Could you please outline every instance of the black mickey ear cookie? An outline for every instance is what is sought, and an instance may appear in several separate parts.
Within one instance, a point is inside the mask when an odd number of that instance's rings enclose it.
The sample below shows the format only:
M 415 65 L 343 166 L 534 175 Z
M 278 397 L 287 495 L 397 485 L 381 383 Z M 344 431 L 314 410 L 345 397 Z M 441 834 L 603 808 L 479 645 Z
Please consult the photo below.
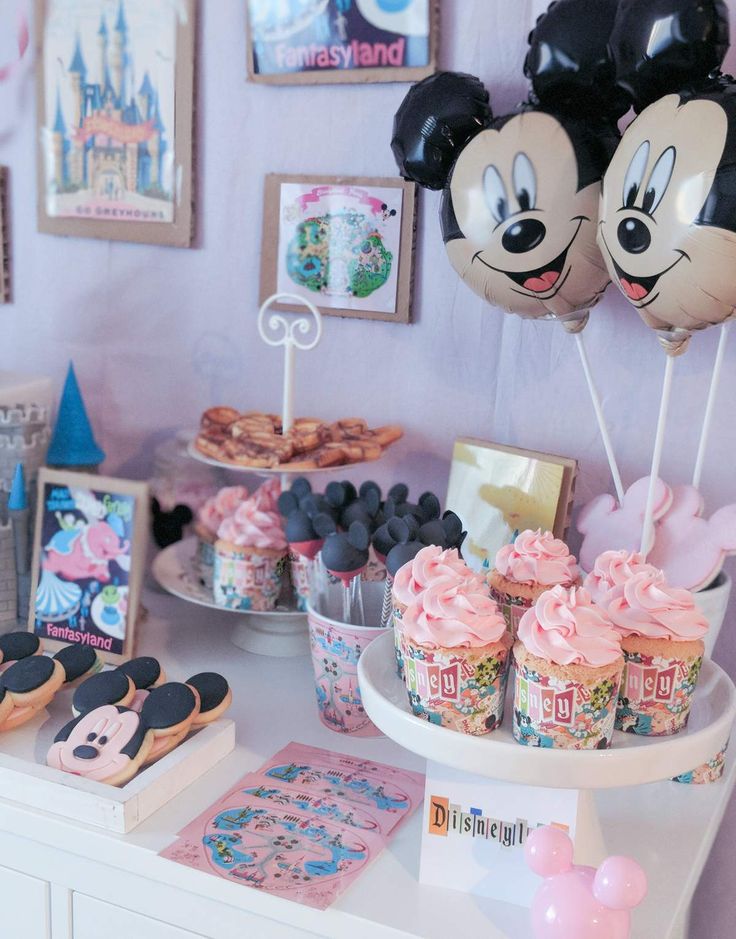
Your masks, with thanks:
M 193 720 L 192 725 L 196 727 L 212 722 L 220 717 L 229 707 L 232 701 L 232 692 L 226 679 L 219 673 L 203 672 L 189 678 L 186 683 L 197 691 L 200 701 L 200 710 Z
M 200 707 L 198 692 L 184 683 L 169 682 L 151 690 L 141 709 L 141 721 L 154 734 L 154 742 L 145 760 L 145 764 L 149 765 L 169 753 L 185 739 L 191 728 Z
M 84 679 L 100 671 L 103 666 L 103 662 L 92 647 L 75 644 L 64 647 L 52 657 L 61 664 L 65 674 L 65 685 L 70 687 L 73 683 Z
M 114 705 L 126 707 L 131 703 L 135 694 L 136 688 L 132 679 L 118 668 L 111 671 L 101 672 L 88 678 L 75 690 L 72 702 L 72 710 L 75 716 L 79 716 L 104 705 Z
M 35 635 L 27 631 L 14 631 L 0 636 L 0 664 L 17 661 L 41 653 L 42 649 L 40 639 Z
M 47 704 L 62 685 L 65 677 L 62 665 L 53 659 L 41 655 L 28 657 L 14 663 L 0 678 L 0 683 L 11 696 L 15 707 L 34 707 Z
M 118 666 L 118 670 L 122 672 L 132 680 L 137 690 L 148 690 L 157 685 L 163 684 L 166 680 L 165 674 L 159 662 L 156 658 L 148 656 L 140 656 Z

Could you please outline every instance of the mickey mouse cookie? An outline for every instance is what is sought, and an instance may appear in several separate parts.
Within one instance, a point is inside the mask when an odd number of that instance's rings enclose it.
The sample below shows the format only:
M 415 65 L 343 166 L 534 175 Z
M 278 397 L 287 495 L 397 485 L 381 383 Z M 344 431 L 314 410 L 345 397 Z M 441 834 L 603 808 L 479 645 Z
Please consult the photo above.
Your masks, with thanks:
M 35 635 L 27 631 L 14 631 L 0 636 L 0 673 L 4 672 L 15 662 L 31 656 L 42 654 L 43 650 L 40 639 Z
M 34 655 L 13 663 L 0 680 L 0 687 L 4 693 L 0 714 L 5 713 L 5 718 L 0 726 L 0 731 L 7 731 L 15 728 L 34 718 L 40 711 L 48 705 L 64 682 L 65 672 L 60 662 L 42 655 Z M 6 699 L 10 702 L 11 708 L 9 712 L 5 710 L 7 706 Z

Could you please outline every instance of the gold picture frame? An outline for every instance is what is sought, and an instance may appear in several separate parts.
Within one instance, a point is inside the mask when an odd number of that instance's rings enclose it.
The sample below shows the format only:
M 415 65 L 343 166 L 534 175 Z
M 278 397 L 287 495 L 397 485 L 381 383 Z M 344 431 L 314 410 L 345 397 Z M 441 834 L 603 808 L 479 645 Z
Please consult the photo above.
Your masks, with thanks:
M 473 569 L 492 568 L 497 549 L 513 539 L 518 532 L 526 528 L 548 530 L 564 541 L 570 524 L 577 465 L 575 459 L 493 443 L 476 438 L 465 437 L 455 440 L 447 497 L 447 507 L 458 514 L 469 534 L 463 545 L 463 555 Z
M 46 650 L 55 651 L 73 643 L 91 645 L 107 663 L 120 664 L 133 656 L 148 533 L 149 489 L 146 483 L 80 473 L 42 468 L 38 477 L 28 629 L 40 637 Z
M 98 0 L 96 7 L 74 0 L 36 0 L 38 230 L 43 233 L 185 247 L 192 245 L 194 222 L 193 187 L 193 125 L 194 59 L 197 5 L 194 0 L 181 0 L 176 4 L 151 4 L 149 0 L 121 0 L 110 17 L 111 4 Z

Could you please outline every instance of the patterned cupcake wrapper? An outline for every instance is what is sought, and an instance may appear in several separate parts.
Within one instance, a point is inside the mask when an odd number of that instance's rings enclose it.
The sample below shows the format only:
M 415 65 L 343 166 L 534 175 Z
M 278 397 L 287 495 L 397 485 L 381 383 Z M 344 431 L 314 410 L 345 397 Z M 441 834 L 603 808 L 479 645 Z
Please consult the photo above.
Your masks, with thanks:
M 297 609 L 302 612 L 306 612 L 310 593 L 310 578 L 311 562 L 303 556 L 292 552 L 289 556 L 290 575 L 292 584 L 296 598 L 297 605 Z
M 617 679 L 604 678 L 597 684 L 592 686 L 534 671 L 526 666 L 516 664 L 513 724 L 513 736 L 521 745 L 566 749 L 605 749 L 610 746 L 613 734 L 619 683 Z
M 282 577 L 285 570 L 286 557 L 278 558 L 261 555 L 244 556 L 241 552 L 216 550 L 213 579 L 213 591 L 216 604 L 229 609 L 260 612 L 271 611 L 275 608 L 282 589 Z
M 525 598 L 510 595 L 497 590 L 491 586 L 490 591 L 492 598 L 496 601 L 503 616 L 507 626 L 514 640 L 517 638 L 519 623 L 525 612 L 533 605 L 533 601 Z
M 394 605 L 392 615 L 392 619 L 394 630 L 394 647 L 397 673 L 400 679 L 404 680 L 404 654 L 403 643 L 402 622 L 403 609 Z
M 702 657 L 680 658 L 648 655 L 624 651 L 625 664 L 616 717 L 616 729 L 645 736 L 661 736 L 675 734 L 687 725 L 694 692 L 702 663 Z
M 213 588 L 213 581 L 215 552 L 214 545 L 199 538 L 198 543 L 196 557 L 196 561 L 200 577 L 205 587 L 209 589 Z
M 510 650 L 505 649 L 490 655 L 481 650 L 463 649 L 429 650 L 415 645 L 404 636 L 402 644 L 404 679 L 413 713 L 435 724 L 467 734 L 480 735 L 488 733 L 501 725 L 510 659 Z

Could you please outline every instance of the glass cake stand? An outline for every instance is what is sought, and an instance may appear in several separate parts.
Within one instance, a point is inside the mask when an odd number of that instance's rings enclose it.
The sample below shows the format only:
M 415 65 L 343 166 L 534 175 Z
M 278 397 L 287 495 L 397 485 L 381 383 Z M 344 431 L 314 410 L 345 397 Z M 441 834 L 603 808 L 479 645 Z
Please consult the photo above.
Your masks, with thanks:
M 389 633 L 375 640 L 364 651 L 358 663 L 358 677 L 364 709 L 371 721 L 386 735 L 405 748 L 432 761 L 475 775 L 534 787 L 579 789 L 578 816 L 576 831 L 576 862 L 597 865 L 605 856 L 603 839 L 592 794 L 593 790 L 640 785 L 667 780 L 708 762 L 726 746 L 736 714 L 736 687 L 727 674 L 713 661 L 704 659 L 686 730 L 670 737 L 646 737 L 615 731 L 611 749 L 578 751 L 521 746 L 512 737 L 513 681 L 509 681 L 503 727 L 483 736 L 468 735 L 432 724 L 411 713 L 406 688 L 396 672 L 393 636 Z
M 305 655 L 309 653 L 308 629 L 306 614 L 297 610 L 286 597 L 273 612 L 259 612 L 228 609 L 215 604 L 212 594 L 202 582 L 196 565 L 197 537 L 189 537 L 160 551 L 153 561 L 152 572 L 155 579 L 164 590 L 181 599 L 224 614 L 229 614 L 233 619 L 232 642 L 241 649 L 258 654 L 279 657 Z

